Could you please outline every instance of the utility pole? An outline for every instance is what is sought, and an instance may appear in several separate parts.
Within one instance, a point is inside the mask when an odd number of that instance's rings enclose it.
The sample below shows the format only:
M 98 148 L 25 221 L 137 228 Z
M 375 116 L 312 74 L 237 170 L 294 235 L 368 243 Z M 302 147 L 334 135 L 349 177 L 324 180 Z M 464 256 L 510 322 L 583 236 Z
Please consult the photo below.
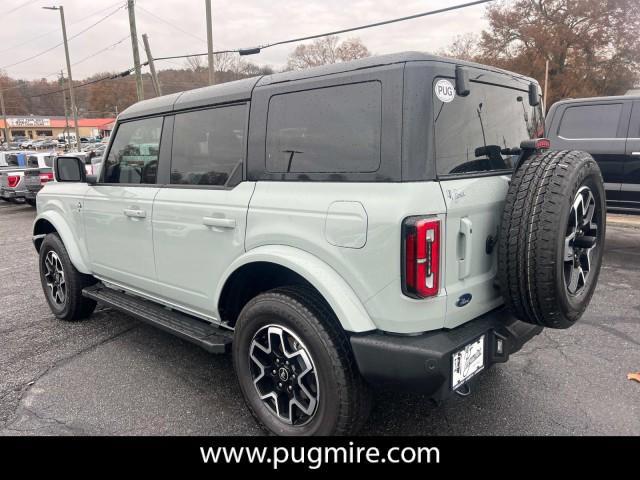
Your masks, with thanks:
M 150 69 L 152 78 L 152 82 L 155 92 L 158 97 L 162 95 L 161 91 L 161 87 L 157 75 L 153 58 L 151 52 L 150 48 L 147 34 L 142 34 L 142 38 L 144 43 L 147 59 Z
M 547 99 L 548 85 L 549 65 L 549 61 L 550 60 L 546 59 L 545 66 L 545 75 L 544 88 L 543 101 L 545 112 L 547 108 Z
M 65 118 L 65 125 L 64 136 L 65 150 L 68 150 L 70 145 L 69 138 L 69 119 L 66 92 L 63 88 L 62 94 L 63 92 L 63 102 Z M 63 87 L 64 79 L 63 72 L 61 69 L 60 76 L 60 83 Z
M 67 70 L 69 91 L 70 95 L 71 107 L 74 120 L 76 143 L 78 148 L 80 144 L 80 139 L 78 121 L 78 114 L 72 77 L 69 50 L 68 45 L 64 12 L 63 5 L 58 7 L 41 7 L 50 10 L 59 10 L 60 14 L 65 52 Z
M 129 16 L 129 20 L 134 62 L 137 94 L 138 101 L 144 100 L 144 95 L 140 61 L 139 55 L 137 33 L 135 18 L 134 0 L 128 0 L 127 5 Z
M 209 85 L 213 85 L 215 82 L 215 76 L 213 56 L 212 29 L 212 21 L 211 4 L 211 0 L 205 0 L 206 11 L 207 33 L 208 55 L 209 82 Z
M 0 90 L 0 107 L 4 124 L 4 139 L 8 146 L 10 139 L 9 130 L 7 122 L 5 106 L 4 99 L 3 91 Z

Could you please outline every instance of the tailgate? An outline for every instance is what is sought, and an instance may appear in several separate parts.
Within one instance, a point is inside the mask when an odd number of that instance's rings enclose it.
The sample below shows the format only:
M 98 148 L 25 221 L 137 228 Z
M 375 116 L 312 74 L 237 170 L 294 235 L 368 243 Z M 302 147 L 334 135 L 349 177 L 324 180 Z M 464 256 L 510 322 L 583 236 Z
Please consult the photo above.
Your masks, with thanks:
M 444 284 L 447 295 L 447 303 L 445 328 L 454 328 L 483 314 L 502 304 L 502 299 L 494 283 L 497 270 L 497 244 L 493 244 L 497 238 L 500 219 L 509 183 L 509 176 L 488 176 L 490 177 L 471 178 L 441 181 L 441 185 L 446 203 L 445 252 Z

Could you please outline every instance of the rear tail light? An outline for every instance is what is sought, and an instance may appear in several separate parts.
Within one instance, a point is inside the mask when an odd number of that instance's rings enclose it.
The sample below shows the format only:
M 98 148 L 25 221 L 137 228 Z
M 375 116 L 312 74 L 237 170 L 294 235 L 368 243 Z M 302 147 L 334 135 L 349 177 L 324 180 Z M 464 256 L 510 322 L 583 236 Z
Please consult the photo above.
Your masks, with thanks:
M 539 138 L 535 140 L 535 148 L 538 150 L 548 150 L 550 147 L 550 140 L 546 138 Z
M 437 295 L 439 291 L 440 261 L 440 220 L 431 217 L 427 218 L 421 217 L 410 217 L 405 220 L 402 227 L 403 237 L 403 293 L 414 298 L 424 298 Z
M 43 184 L 47 183 L 49 181 L 53 180 L 53 174 L 52 172 L 48 172 L 46 173 L 42 173 L 39 175 L 40 179 L 40 183 Z
M 9 175 L 7 178 L 8 187 L 11 188 L 15 188 L 18 184 L 20 180 L 20 177 L 16 175 Z

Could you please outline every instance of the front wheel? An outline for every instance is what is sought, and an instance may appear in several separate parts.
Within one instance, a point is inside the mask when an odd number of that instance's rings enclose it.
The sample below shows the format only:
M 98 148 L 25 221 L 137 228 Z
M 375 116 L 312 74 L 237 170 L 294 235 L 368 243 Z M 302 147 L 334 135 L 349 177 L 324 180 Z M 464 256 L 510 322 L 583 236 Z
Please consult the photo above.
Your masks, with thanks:
M 41 245 L 39 255 L 40 275 L 42 287 L 47 301 L 52 312 L 58 319 L 72 321 L 86 318 L 91 315 L 96 306 L 96 302 L 86 298 L 82 295 L 82 289 L 97 282 L 92 276 L 83 274 L 74 267 L 63 243 L 58 235 L 54 233 L 46 236 Z
M 233 351 L 234 366 L 246 404 L 260 425 L 271 433 L 279 435 L 342 435 L 355 433 L 367 418 L 370 408 L 370 391 L 357 370 L 347 335 L 342 331 L 331 309 L 315 291 L 304 287 L 287 287 L 272 290 L 257 296 L 244 307 L 236 324 Z

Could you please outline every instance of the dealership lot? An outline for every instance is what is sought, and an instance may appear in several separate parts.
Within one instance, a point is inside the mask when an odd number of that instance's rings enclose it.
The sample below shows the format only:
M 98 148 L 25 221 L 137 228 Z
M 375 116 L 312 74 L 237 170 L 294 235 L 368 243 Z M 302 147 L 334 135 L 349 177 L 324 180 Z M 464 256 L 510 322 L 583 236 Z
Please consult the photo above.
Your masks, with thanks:
M 194 346 L 116 312 L 99 309 L 88 321 L 74 324 L 55 321 L 42 295 L 37 270 L 37 255 L 31 243 L 31 225 L 36 212 L 28 205 L 4 203 L 0 203 L 0 287 L 0 432 L 4 434 L 261 434 L 244 405 L 233 374 L 230 356 L 212 356 Z M 377 392 L 374 412 L 363 430 L 363 434 L 425 435 L 464 434 L 640 434 L 640 385 L 625 378 L 628 372 L 640 370 L 640 297 L 636 294 L 640 281 L 640 230 L 618 221 L 609 225 L 605 261 L 598 288 L 587 313 L 578 325 L 567 331 L 545 331 L 508 362 L 485 373 L 470 397 L 455 397 L 443 406 L 432 406 L 423 396 L 399 392 Z

